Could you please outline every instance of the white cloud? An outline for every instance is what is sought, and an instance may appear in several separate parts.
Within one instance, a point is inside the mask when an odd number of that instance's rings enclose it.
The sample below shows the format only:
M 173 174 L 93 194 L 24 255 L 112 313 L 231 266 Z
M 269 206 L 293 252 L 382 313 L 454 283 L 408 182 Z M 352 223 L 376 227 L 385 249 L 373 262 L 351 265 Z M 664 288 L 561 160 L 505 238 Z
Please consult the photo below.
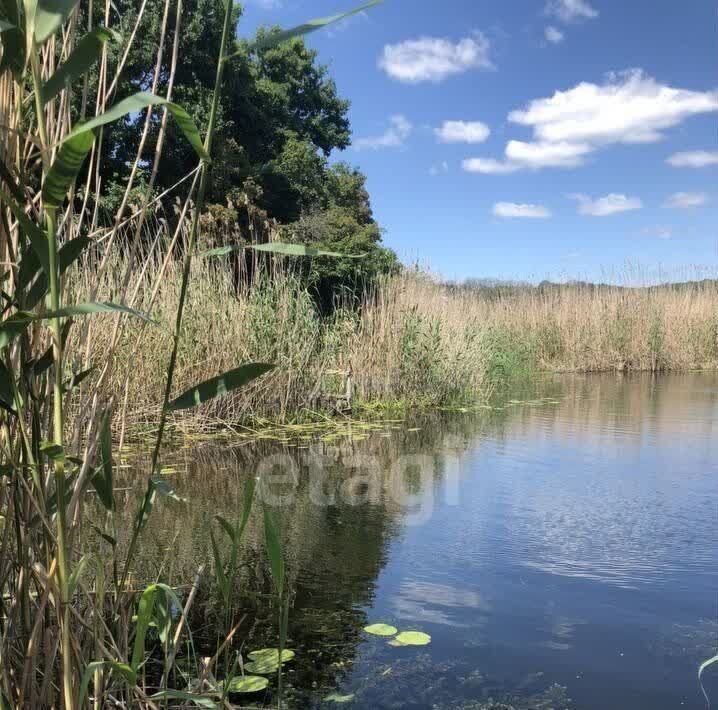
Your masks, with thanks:
M 449 170 L 449 166 L 447 161 L 443 161 L 436 165 L 431 166 L 429 170 L 429 175 L 435 176 L 441 174 L 446 174 Z
M 493 214 L 498 217 L 505 218 L 523 218 L 544 219 L 552 216 L 551 210 L 541 205 L 529 204 L 520 204 L 508 202 L 499 202 L 494 205 L 493 210 Z
M 600 217 L 607 216 L 623 212 L 641 209 L 643 206 L 642 201 L 638 198 L 632 197 L 628 197 L 624 194 L 613 193 L 594 200 L 585 194 L 572 194 L 567 197 L 577 200 L 579 203 L 578 213 L 584 215 L 589 216 Z
M 641 233 L 648 236 L 656 237 L 663 240 L 668 240 L 672 238 L 673 234 L 673 228 L 666 226 L 657 226 L 643 229 Z
M 707 193 L 677 192 L 670 196 L 664 206 L 669 208 L 684 209 L 688 209 L 703 206 L 708 202 L 708 197 Z
M 601 85 L 584 82 L 566 91 L 557 91 L 553 96 L 532 101 L 524 109 L 512 111 L 508 117 L 511 122 L 532 128 L 534 142 L 508 141 L 505 151 L 505 164 L 495 160 L 483 164 L 488 170 L 476 170 L 477 172 L 508 173 L 523 169 L 539 169 L 545 167 L 573 167 L 583 164 L 586 156 L 602 147 L 616 143 L 629 144 L 655 142 L 663 139 L 664 131 L 679 124 L 691 116 L 718 110 L 718 93 L 679 89 L 660 84 L 640 70 L 635 69 L 612 75 Z
M 434 132 L 440 142 L 449 143 L 461 142 L 466 143 L 480 143 L 485 141 L 490 135 L 490 130 L 486 124 L 478 121 L 444 121 L 440 127 L 434 129 Z
M 691 151 L 676 153 L 670 156 L 667 161 L 671 165 L 675 167 L 681 167 L 700 168 L 713 165 L 718 165 L 718 151 L 713 152 L 705 151 Z
M 599 14 L 597 10 L 591 6 L 587 0 L 549 0 L 545 9 L 546 14 L 556 17 L 563 22 L 568 23 L 584 19 L 595 19 Z
M 560 43 L 564 40 L 565 36 L 563 32 L 553 26 L 547 26 L 544 31 L 545 37 L 546 40 L 551 43 L 556 44 Z
M 486 174 L 508 174 L 513 173 L 521 168 L 517 165 L 506 162 L 499 161 L 491 158 L 470 158 L 462 160 L 462 167 L 464 171 L 468 172 Z
M 390 117 L 390 125 L 382 134 L 375 136 L 370 136 L 356 139 L 353 143 L 354 147 L 358 150 L 367 149 L 376 149 L 402 146 L 412 132 L 413 126 L 405 116 L 401 114 L 397 114 Z
M 489 56 L 490 42 L 485 35 L 477 31 L 472 36 L 463 38 L 455 43 L 446 38 L 423 37 L 385 46 L 378 64 L 390 77 L 405 83 L 418 83 L 424 81 L 438 82 L 454 74 L 460 73 L 472 68 L 489 69 L 494 68 Z

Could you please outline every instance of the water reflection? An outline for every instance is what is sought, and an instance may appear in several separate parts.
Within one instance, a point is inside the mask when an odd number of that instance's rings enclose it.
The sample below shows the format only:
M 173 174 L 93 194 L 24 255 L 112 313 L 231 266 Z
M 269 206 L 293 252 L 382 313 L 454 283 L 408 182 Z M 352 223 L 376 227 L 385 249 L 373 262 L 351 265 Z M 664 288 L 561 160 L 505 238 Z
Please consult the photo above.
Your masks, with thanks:
M 387 421 L 370 433 L 359 427 L 349 436 L 324 440 L 184 442 L 165 457 L 170 477 L 188 504 L 162 503 L 153 514 L 135 576 L 153 579 L 159 571 L 173 583 L 187 582 L 210 556 L 209 529 L 216 512 L 232 520 L 238 513 L 246 477 L 261 474 L 265 502 L 276 504 L 282 521 L 293 595 L 290 637 L 298 659 L 289 675 L 290 697 L 296 707 L 318 706 L 332 690 L 354 695 L 353 707 L 484 707 L 492 697 L 518 707 L 651 708 L 699 707 L 700 697 L 695 679 L 696 663 L 711 651 L 718 557 L 714 420 L 718 403 L 718 377 L 712 373 L 662 377 L 568 376 L 543 378 L 510 392 L 494 410 L 415 417 L 406 422 Z M 250 520 L 235 603 L 253 618 L 241 641 L 250 646 L 272 642 L 272 624 L 264 601 L 248 593 L 269 589 L 258 518 Z M 393 649 L 362 632 L 363 626 L 376 620 L 431 633 L 433 644 L 423 649 Z M 206 580 L 194 622 L 210 636 L 218 613 Z M 119 484 L 131 489 L 136 472 L 127 467 Z M 132 490 L 126 492 L 128 521 L 134 506 Z

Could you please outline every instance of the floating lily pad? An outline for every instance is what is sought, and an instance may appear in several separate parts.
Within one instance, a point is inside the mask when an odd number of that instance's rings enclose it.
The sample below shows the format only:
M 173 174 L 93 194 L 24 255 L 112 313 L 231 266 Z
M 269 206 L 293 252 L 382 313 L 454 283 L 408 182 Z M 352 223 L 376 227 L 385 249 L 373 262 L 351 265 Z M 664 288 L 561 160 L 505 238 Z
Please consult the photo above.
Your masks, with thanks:
M 354 699 L 355 695 L 354 693 L 346 694 L 331 693 L 324 698 L 324 700 L 329 702 L 344 703 L 350 702 Z
M 364 631 L 371 634 L 381 636 L 394 636 L 397 632 L 397 628 L 393 626 L 387 624 L 381 623 L 376 623 L 364 627 Z
M 264 677 L 251 675 L 247 676 L 235 677 L 231 682 L 228 689 L 230 692 L 237 693 L 247 693 L 258 692 L 267 688 L 268 684 L 268 679 Z
M 431 639 L 430 635 L 422 632 L 412 631 L 405 631 L 400 633 L 393 639 L 389 641 L 390 645 L 398 647 L 405 646 L 422 646 L 430 644 Z
M 263 660 L 254 661 L 244 664 L 244 670 L 250 673 L 265 674 L 271 674 L 276 673 L 280 665 L 276 660 L 270 659 L 261 659 Z
M 254 661 L 269 661 L 276 664 L 279 662 L 279 648 L 263 648 L 265 649 L 256 650 L 248 653 L 248 657 Z M 283 649 L 281 657 L 281 662 L 284 663 L 292 660 L 295 656 L 295 652 L 288 649 Z

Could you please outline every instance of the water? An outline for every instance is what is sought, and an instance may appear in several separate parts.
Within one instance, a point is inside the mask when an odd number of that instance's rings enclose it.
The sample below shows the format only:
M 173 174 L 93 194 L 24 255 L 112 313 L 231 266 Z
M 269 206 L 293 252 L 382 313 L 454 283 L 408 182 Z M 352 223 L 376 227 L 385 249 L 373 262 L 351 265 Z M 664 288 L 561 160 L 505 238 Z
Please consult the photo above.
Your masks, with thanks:
M 322 699 L 332 692 L 351 697 L 341 708 L 483 708 L 501 700 L 518 708 L 658 710 L 706 707 L 697 680 L 697 664 L 716 651 L 718 574 L 717 466 L 718 374 L 689 374 L 657 377 L 575 376 L 548 377 L 505 395 L 506 406 L 490 411 L 437 414 L 381 423 L 374 432 L 355 427 L 350 436 L 253 443 L 231 438 L 219 443 L 186 443 L 172 454 L 169 476 L 189 504 L 164 503 L 156 510 L 144 542 L 139 574 L 153 575 L 159 569 L 175 583 L 191 580 L 198 565 L 210 559 L 208 533 L 214 513 L 237 517 L 245 478 L 259 473 L 265 482 L 264 496 L 282 519 L 293 600 L 288 645 L 298 653 L 286 671 L 290 707 L 340 707 Z M 236 603 L 249 615 L 240 638 L 245 650 L 276 643 L 268 601 L 249 593 L 271 588 L 261 551 L 261 520 L 255 513 L 248 530 Z M 428 633 L 432 643 L 422 647 L 391 648 L 384 639 L 364 633 L 363 626 L 374 621 Z M 194 611 L 197 634 L 213 640 L 220 617 L 208 582 Z M 718 672 L 708 673 L 705 685 L 718 707 Z

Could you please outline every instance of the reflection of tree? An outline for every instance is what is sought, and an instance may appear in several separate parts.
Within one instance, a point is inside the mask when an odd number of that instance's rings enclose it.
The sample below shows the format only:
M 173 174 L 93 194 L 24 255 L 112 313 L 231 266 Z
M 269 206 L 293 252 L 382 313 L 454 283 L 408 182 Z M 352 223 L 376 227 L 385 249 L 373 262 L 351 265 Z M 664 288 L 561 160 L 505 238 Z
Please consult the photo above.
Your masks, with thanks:
M 297 487 L 290 503 L 275 509 L 282 525 L 292 598 L 289 644 L 299 652 L 287 678 L 301 706 L 300 690 L 332 688 L 355 662 L 366 619 L 363 609 L 372 606 L 379 572 L 387 565 L 389 545 L 400 535 L 405 518 L 405 501 L 390 494 L 392 470 L 401 456 L 427 456 L 431 478 L 411 469 L 403 473 L 406 495 L 421 496 L 463 470 L 462 461 L 470 448 L 472 455 L 489 439 L 501 451 L 511 442 L 533 452 L 541 440 L 564 441 L 582 450 L 609 445 L 628 457 L 647 443 L 660 448 L 664 442 L 711 442 L 712 413 L 718 398 L 715 376 L 673 376 L 660 380 L 638 376 L 546 377 L 510 391 L 516 403 L 489 411 L 419 415 L 408 422 L 384 422 L 378 430 L 368 432 L 357 424 L 352 436 L 326 437 L 324 442 L 298 437 L 291 445 L 267 439 L 249 443 L 230 438 L 186 443 L 164 455 L 170 478 L 187 504 L 159 500 L 143 538 L 135 576 L 143 581 L 160 575 L 173 585 L 189 584 L 200 564 L 210 564 L 209 532 L 215 513 L 234 521 L 240 512 L 245 481 L 260 469 L 269 475 L 272 460 L 295 472 Z M 271 589 L 263 553 L 261 517 L 256 509 L 247 528 L 236 592 L 237 613 L 246 612 L 249 620 L 237 637 L 248 648 L 275 644 L 274 621 L 266 597 L 256 596 Z M 194 612 L 193 627 L 212 642 L 221 616 L 215 605 L 208 568 Z M 312 498 L 312 474 L 318 467 L 324 472 L 322 492 L 329 495 L 348 489 L 350 479 L 360 500 L 365 473 L 377 484 L 375 491 L 367 483 L 366 501 L 350 506 L 340 497 L 329 505 L 317 505 Z M 581 527 L 568 534 L 570 516 L 549 531 L 536 520 L 526 539 L 539 532 L 542 546 L 552 542 L 556 558 L 566 544 L 582 545 Z M 550 511 L 575 509 L 569 490 L 521 491 L 521 480 L 511 485 L 520 498 L 530 493 L 536 508 Z M 123 503 L 128 528 L 135 509 L 141 475 L 128 468 L 120 468 L 116 485 L 127 489 Z

